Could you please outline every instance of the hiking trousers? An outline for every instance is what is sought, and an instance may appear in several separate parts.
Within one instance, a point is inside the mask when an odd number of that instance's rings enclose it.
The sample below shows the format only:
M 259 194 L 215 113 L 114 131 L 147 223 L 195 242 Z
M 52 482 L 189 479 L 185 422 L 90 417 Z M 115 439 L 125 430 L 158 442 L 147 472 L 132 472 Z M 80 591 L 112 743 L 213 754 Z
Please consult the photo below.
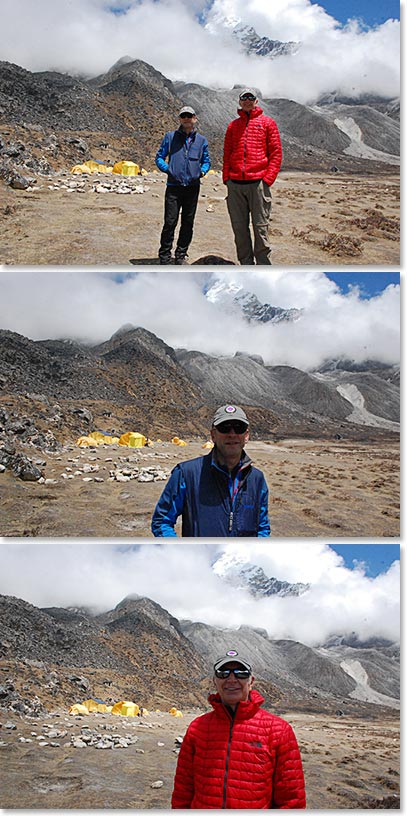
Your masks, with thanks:
M 268 236 L 268 231 L 272 208 L 272 201 L 271 188 L 261 179 L 254 182 L 242 182 L 237 183 L 231 180 L 227 180 L 227 206 L 234 235 L 238 259 L 241 265 L 251 265 L 255 264 L 271 265 L 271 246 Z M 253 245 L 250 227 L 250 216 L 253 229 L 254 239 Z
M 200 182 L 188 186 L 176 185 L 167 185 L 165 195 L 164 224 L 161 235 L 159 254 L 160 262 L 169 263 L 171 259 L 171 252 L 173 244 L 175 231 L 181 210 L 181 224 L 175 254 L 176 259 L 181 260 L 185 257 L 193 235 L 193 227 L 200 189 Z

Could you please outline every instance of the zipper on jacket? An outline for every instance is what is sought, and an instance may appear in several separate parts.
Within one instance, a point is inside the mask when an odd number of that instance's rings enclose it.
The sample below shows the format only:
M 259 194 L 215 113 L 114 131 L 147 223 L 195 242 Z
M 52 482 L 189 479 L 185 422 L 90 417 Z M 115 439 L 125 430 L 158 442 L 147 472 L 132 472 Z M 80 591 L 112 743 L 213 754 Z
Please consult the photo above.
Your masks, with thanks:
M 247 118 L 245 130 L 244 148 L 243 157 L 243 166 L 242 175 L 244 179 L 245 173 L 246 162 L 247 152 L 247 145 L 248 129 L 250 118 L 250 113 L 246 114 Z
M 233 500 L 230 494 L 229 487 L 227 487 L 227 491 L 230 510 L 228 520 L 228 534 L 231 535 L 233 530 L 234 514 L 240 495 L 242 488 L 247 478 L 247 472 L 241 481 L 239 479 L 239 485 Z M 248 470 L 251 466 L 251 461 L 246 462 L 248 463 L 243 464 L 239 471 Z M 221 489 L 218 481 L 216 481 L 222 500 L 226 499 Z M 222 474 L 226 475 L 225 471 L 223 470 L 215 463 L 213 466 Z M 227 477 L 230 478 L 230 472 Z
M 229 765 L 231 744 L 232 734 L 236 709 L 232 715 L 230 724 L 227 750 L 225 770 L 224 778 L 223 793 L 222 809 L 226 809 L 227 788 L 227 784 Z

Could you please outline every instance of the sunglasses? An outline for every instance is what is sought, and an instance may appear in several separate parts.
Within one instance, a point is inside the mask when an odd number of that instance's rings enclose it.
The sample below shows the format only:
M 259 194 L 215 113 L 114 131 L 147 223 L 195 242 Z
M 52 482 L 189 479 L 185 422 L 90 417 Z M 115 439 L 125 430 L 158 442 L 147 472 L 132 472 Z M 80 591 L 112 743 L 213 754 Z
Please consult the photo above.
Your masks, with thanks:
M 246 94 L 240 97 L 241 100 L 248 100 L 253 101 L 257 98 L 251 94 Z
M 251 677 L 251 673 L 248 669 L 229 668 L 225 669 L 219 669 L 215 670 L 215 676 L 220 679 L 225 679 L 229 677 L 232 672 L 234 674 L 235 678 L 245 680 L 243 679 L 248 679 Z
M 182 119 L 191 118 L 195 115 L 191 113 L 184 113 L 180 115 L 181 120 Z
M 233 429 L 235 433 L 240 435 L 244 434 L 247 430 L 248 426 L 244 423 L 237 420 L 233 421 L 229 421 L 223 422 L 216 426 L 215 427 L 221 434 L 225 434 L 229 433 Z

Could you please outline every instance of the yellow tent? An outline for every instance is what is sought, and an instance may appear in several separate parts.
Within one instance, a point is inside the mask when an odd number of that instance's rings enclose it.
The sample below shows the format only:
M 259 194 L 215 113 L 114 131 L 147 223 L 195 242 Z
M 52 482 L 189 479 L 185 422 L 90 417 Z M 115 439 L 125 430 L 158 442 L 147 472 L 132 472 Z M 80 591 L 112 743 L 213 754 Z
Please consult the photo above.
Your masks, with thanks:
M 137 716 L 140 710 L 139 706 L 135 703 L 130 701 L 120 701 L 112 707 L 111 713 L 126 716 Z
M 90 714 L 88 709 L 85 705 L 81 704 L 75 704 L 73 705 L 72 705 L 69 711 L 69 714 L 82 714 L 86 715 Z
M 176 436 L 171 439 L 171 441 L 172 443 L 177 445 L 180 446 L 186 446 L 187 444 L 186 442 L 180 439 Z
M 143 435 L 137 432 L 128 432 L 121 435 L 117 443 L 122 446 L 134 447 L 139 448 L 145 446 L 147 442 L 147 438 Z
M 183 716 L 182 712 L 174 707 L 172 707 L 169 711 L 170 714 L 175 717 L 183 717 Z
M 214 447 L 214 443 L 211 441 L 207 441 L 206 443 L 202 445 L 202 448 L 205 449 L 210 449 Z
M 98 431 L 94 431 L 89 434 L 90 438 L 94 440 L 99 444 L 117 444 L 119 441 L 119 437 L 114 437 L 103 433 Z
M 82 436 L 77 439 L 76 444 L 77 446 L 82 447 L 97 447 L 98 442 L 91 437 L 89 436 Z
M 133 162 L 129 161 L 118 161 L 113 166 L 113 173 L 128 176 L 135 176 L 140 173 L 140 169 L 139 165 Z
M 88 160 L 81 164 L 73 166 L 70 171 L 73 174 L 77 174 L 90 173 L 88 174 L 97 173 L 103 173 L 112 172 L 112 168 L 100 163 L 96 162 L 92 160 Z
M 95 713 L 93 712 L 102 713 L 108 713 L 108 707 L 106 704 L 90 699 L 83 702 L 82 705 L 87 707 L 89 713 Z

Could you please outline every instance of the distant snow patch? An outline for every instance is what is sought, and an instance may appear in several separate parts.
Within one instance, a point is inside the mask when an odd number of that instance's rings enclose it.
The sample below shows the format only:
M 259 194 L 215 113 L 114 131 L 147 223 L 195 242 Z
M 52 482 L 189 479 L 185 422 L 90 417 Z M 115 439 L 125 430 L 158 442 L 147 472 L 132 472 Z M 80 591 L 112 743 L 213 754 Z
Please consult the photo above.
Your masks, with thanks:
M 365 409 L 365 399 L 357 387 L 353 384 L 337 385 L 337 390 L 342 397 L 351 403 L 354 407 L 353 411 L 346 417 L 347 421 L 358 424 L 398 431 L 399 429 L 399 423 L 388 420 L 373 414 Z
M 351 156 L 385 162 L 390 164 L 400 165 L 400 158 L 391 154 L 386 153 L 370 147 L 363 142 L 363 137 L 361 129 L 352 117 L 334 118 L 334 124 L 351 139 L 351 143 L 343 152 Z
M 341 668 L 356 681 L 357 685 L 356 689 L 348 695 L 363 702 L 370 702 L 376 704 L 380 704 L 394 708 L 400 708 L 400 700 L 380 693 L 372 689 L 369 684 L 369 679 L 367 673 L 364 668 L 358 660 L 341 661 Z

